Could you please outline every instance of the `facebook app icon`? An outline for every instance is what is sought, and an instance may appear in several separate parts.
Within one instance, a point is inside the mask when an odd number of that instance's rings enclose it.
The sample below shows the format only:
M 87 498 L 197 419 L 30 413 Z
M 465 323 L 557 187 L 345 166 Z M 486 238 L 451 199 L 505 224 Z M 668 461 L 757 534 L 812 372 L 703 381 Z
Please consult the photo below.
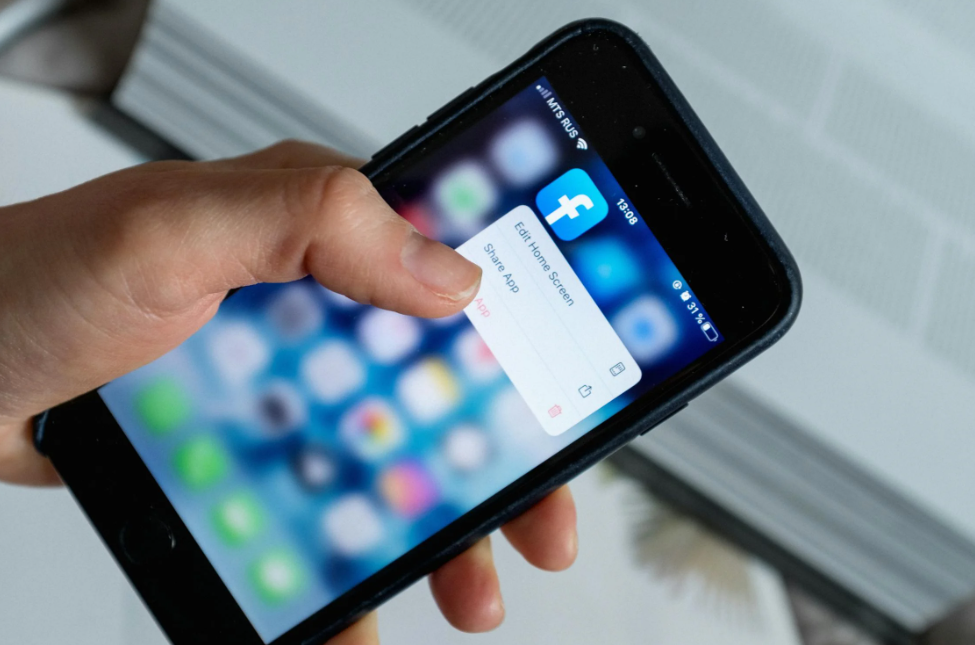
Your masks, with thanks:
M 608 213 L 608 204 L 588 174 L 582 169 L 576 168 L 568 171 L 541 190 L 536 197 L 536 205 L 547 223 L 551 226 L 554 233 L 562 240 L 567 241 L 574 240 L 604 219 Z

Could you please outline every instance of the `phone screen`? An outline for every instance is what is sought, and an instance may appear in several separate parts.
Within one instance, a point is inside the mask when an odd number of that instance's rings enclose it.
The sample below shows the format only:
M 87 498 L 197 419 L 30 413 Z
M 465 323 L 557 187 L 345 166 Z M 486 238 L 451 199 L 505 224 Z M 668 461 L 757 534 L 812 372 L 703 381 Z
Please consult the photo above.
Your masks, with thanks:
M 464 312 L 445 319 L 422 320 L 360 305 L 307 279 L 286 285 L 255 285 L 233 294 L 200 332 L 160 359 L 101 388 L 100 395 L 262 639 L 273 640 L 536 467 L 724 340 L 699 300 L 653 234 L 653 213 L 638 212 L 549 82 L 541 78 L 380 188 L 385 199 L 420 231 L 452 246 L 484 268 L 482 288 Z

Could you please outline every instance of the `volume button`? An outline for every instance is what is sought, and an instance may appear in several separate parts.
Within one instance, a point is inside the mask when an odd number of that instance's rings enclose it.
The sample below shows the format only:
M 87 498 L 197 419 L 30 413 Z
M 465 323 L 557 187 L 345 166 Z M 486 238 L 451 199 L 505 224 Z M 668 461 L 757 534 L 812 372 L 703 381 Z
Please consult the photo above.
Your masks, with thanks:
M 470 87 L 464 92 L 443 106 L 427 117 L 426 122 L 435 120 L 452 111 L 458 106 L 466 102 L 475 91 L 476 87 Z M 371 156 L 372 159 L 380 159 L 414 136 L 421 126 L 415 125 Z
M 453 111 L 459 106 L 467 102 L 476 89 L 472 86 L 427 117 L 427 122 L 434 121 Z
M 392 150 L 396 148 L 409 139 L 416 133 L 420 126 L 415 125 L 388 144 L 372 155 L 372 159 L 382 158 L 385 155 Z

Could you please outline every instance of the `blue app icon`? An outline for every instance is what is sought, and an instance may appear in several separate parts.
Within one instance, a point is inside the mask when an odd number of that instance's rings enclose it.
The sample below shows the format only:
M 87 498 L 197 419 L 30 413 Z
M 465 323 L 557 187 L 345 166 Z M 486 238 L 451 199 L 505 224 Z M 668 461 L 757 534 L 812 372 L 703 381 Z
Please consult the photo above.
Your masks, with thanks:
M 536 197 L 536 204 L 545 221 L 551 226 L 554 233 L 562 240 L 567 241 L 574 240 L 604 219 L 608 213 L 608 205 L 589 175 L 582 169 L 576 168 L 568 171 L 541 190 Z
M 637 261 L 632 252 L 625 243 L 615 238 L 601 237 L 597 235 L 582 242 L 571 251 L 571 258 L 573 267 L 586 288 L 597 302 L 606 303 L 626 294 L 639 286 L 641 272 Z

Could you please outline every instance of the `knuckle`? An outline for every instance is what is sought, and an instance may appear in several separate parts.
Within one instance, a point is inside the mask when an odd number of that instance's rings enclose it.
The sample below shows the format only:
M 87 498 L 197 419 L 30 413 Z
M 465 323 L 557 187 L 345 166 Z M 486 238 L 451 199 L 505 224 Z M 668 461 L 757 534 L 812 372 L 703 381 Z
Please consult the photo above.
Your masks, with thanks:
M 281 199 L 284 228 L 275 246 L 268 254 L 268 260 L 274 273 L 281 272 L 297 263 L 301 263 L 306 271 L 309 254 L 317 254 L 326 247 L 333 249 L 336 241 L 341 240 L 355 216 L 354 212 L 369 184 L 360 173 L 343 167 L 326 167 L 289 170 L 284 182 L 276 185 L 282 190 Z
M 316 227 L 326 223 L 331 227 L 352 215 L 361 208 L 362 201 L 368 198 L 373 189 L 367 178 L 356 170 L 341 166 L 308 169 L 300 172 L 295 193 L 289 200 L 289 209 L 293 216 Z
M 355 169 L 344 166 L 333 166 L 328 169 L 323 184 L 323 197 L 330 198 L 343 205 L 354 203 L 373 191 L 372 185 L 362 173 Z
M 303 247 L 311 264 L 305 266 L 320 278 L 328 276 L 333 288 L 340 284 L 344 294 L 360 302 L 372 302 L 376 290 L 387 281 L 385 263 L 362 261 L 368 256 L 372 256 L 378 251 L 382 256 L 409 233 L 410 225 L 391 210 L 361 172 L 344 166 L 334 166 L 325 168 L 303 170 L 299 175 L 289 209 L 296 220 L 292 235 L 285 248 Z
M 267 159 L 271 162 L 287 160 L 300 152 L 305 144 L 299 140 L 295 139 L 284 139 L 273 144 L 255 153 L 255 156 L 259 156 Z
M 284 153 L 303 148 L 306 144 L 301 140 L 293 138 L 288 138 L 279 141 L 266 148 L 267 151 L 283 152 Z

